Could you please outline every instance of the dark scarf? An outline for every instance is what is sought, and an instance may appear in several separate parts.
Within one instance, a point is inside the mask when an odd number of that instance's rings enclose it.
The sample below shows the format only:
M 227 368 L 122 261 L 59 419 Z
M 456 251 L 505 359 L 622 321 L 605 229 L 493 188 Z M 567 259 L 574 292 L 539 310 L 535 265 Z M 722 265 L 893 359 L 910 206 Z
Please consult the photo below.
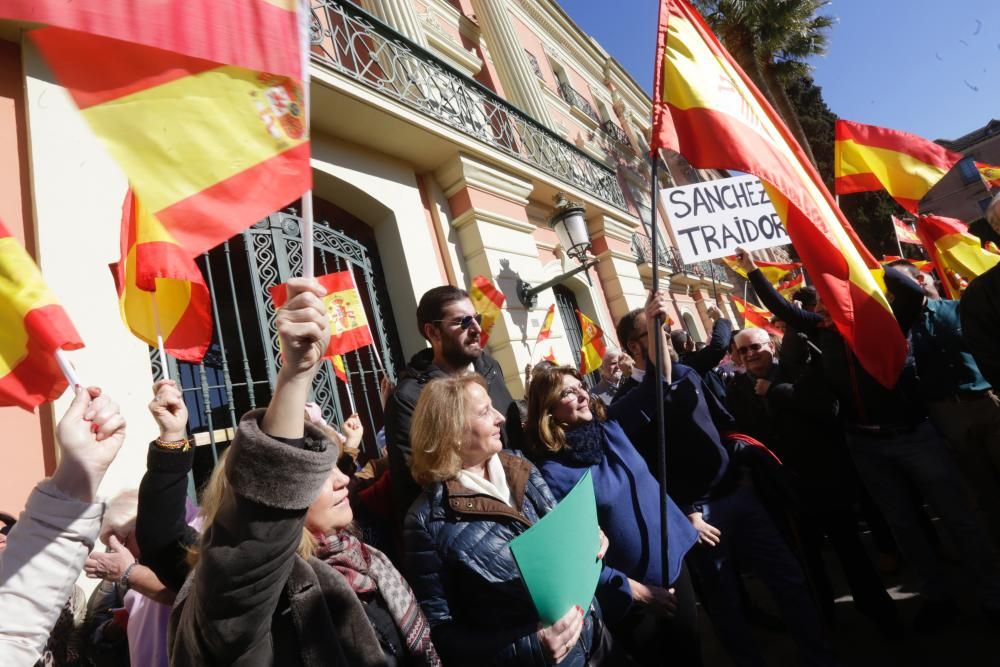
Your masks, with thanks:
M 346 532 L 319 539 L 316 557 L 336 569 L 359 596 L 379 592 L 399 630 L 415 663 L 432 667 L 440 667 L 441 662 L 431 641 L 430 627 L 417 602 L 411 588 L 385 555 Z
M 604 457 L 604 447 L 605 435 L 601 422 L 595 418 L 590 421 L 565 432 L 566 446 L 559 452 L 553 455 L 554 459 L 574 467 L 592 466 L 600 463 Z

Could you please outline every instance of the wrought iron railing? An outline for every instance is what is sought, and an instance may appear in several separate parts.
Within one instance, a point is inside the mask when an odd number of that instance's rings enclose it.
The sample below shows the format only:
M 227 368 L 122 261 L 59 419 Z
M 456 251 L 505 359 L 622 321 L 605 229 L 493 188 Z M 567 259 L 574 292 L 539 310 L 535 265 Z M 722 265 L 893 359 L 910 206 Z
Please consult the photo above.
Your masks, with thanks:
M 600 125 L 603 132 L 619 143 L 626 146 L 630 146 L 629 138 L 623 129 L 610 120 L 606 120 Z
M 580 110 L 589 117 L 596 123 L 600 124 L 601 120 L 596 111 L 587 99 L 567 82 L 564 81 L 559 83 L 559 92 L 564 101 Z
M 678 274 L 683 273 L 721 282 L 729 282 L 728 275 L 724 267 L 710 261 L 703 261 L 685 264 L 678 249 L 674 247 L 665 245 L 658 245 L 657 252 L 657 266 L 667 269 L 671 274 Z M 652 264 L 652 254 L 651 239 L 644 234 L 634 233 L 632 237 L 632 250 L 637 262 Z
M 590 157 L 476 81 L 464 75 L 354 5 L 340 0 L 312 0 L 311 35 L 313 61 L 344 75 L 421 112 L 490 146 L 519 159 L 622 210 L 627 210 L 625 198 L 614 171 Z
M 535 55 L 526 49 L 524 51 L 537 77 L 544 80 L 543 74 L 541 70 L 539 62 Z

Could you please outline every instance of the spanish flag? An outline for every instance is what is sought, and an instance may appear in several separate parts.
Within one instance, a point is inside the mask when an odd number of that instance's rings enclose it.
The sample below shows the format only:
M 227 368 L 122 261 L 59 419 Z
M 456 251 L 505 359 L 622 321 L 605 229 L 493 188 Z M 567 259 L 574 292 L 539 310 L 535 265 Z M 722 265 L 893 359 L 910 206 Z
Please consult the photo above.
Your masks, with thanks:
M 755 263 L 767 280 L 774 285 L 779 284 L 786 275 L 802 267 L 802 263 L 780 263 L 759 261 L 755 261 Z M 749 277 L 739 264 L 735 256 L 722 257 L 722 261 L 732 270 L 743 278 Z
M 901 243 L 906 243 L 916 245 L 921 245 L 921 241 L 907 223 L 894 216 L 890 216 L 892 221 L 897 240 Z
M 653 149 L 668 148 L 678 151 L 695 167 L 739 170 L 760 177 L 835 325 L 866 370 L 886 387 L 895 385 L 905 359 L 906 345 L 886 299 L 870 270 L 879 267 L 836 206 L 821 178 L 777 114 L 718 41 L 699 14 L 684 0 L 661 0 L 654 91 Z
M 988 187 L 1000 187 L 1000 167 L 980 162 L 975 162 L 975 166 L 980 173 L 984 181 Z
M 482 315 L 480 345 L 485 348 L 492 329 L 501 316 L 503 307 L 506 301 L 505 295 L 485 276 L 478 275 L 473 278 L 469 293 L 473 306 L 478 313 Z
M 43 402 L 54 400 L 66 390 L 67 384 L 56 360 L 56 349 L 73 350 L 83 347 L 83 343 L 67 315 L 45 283 L 37 266 L 18 240 L 0 222 L 0 406 L 16 405 L 30 411 Z
M 345 362 L 343 355 L 336 354 L 332 356 L 331 361 L 334 371 L 336 377 L 346 384 L 348 384 L 348 379 Z
M 576 310 L 581 330 L 581 349 L 580 372 L 585 375 L 600 368 L 606 350 L 603 331 L 591 320 L 583 314 L 580 310 Z
M 324 357 L 333 359 L 334 355 L 340 355 L 372 344 L 373 340 L 364 307 L 353 277 L 353 272 L 350 269 L 317 277 L 316 279 L 326 290 L 327 294 L 323 298 L 330 318 L 331 339 Z M 269 288 L 276 309 L 282 307 L 287 300 L 287 284 L 282 283 Z
M 934 216 L 918 216 L 916 229 L 936 268 L 948 298 L 959 299 L 968 282 L 992 268 L 1000 262 L 1000 256 L 983 249 L 978 238 L 968 233 L 964 224 L 960 220 Z
M 185 3 L 137 3 L 128 25 L 141 26 L 146 20 L 147 6 L 164 15 L 172 7 L 177 41 L 178 52 L 62 28 L 44 28 L 30 33 L 58 81 L 67 89 L 95 134 L 102 140 L 127 177 L 140 200 L 161 223 L 170 241 L 185 248 L 190 257 L 205 251 L 299 197 L 311 185 L 309 148 L 299 64 L 292 75 L 246 67 L 300 58 L 298 38 L 276 47 L 285 54 L 253 57 L 255 49 L 264 49 L 270 39 L 255 45 L 244 36 L 245 57 L 235 64 L 185 55 L 187 41 L 213 43 L 210 53 L 220 50 L 229 30 L 193 21 L 188 7 L 212 4 L 199 0 Z M 297 13 L 293 10 L 282 10 L 291 20 Z M 69 8 L 74 4 L 42 2 Z M 107 3 L 123 11 L 121 2 Z
M 546 313 L 543 323 L 536 339 L 536 345 L 544 340 L 548 339 L 550 337 L 555 315 L 555 304 L 551 304 Z
M 179 359 L 195 363 L 201 362 L 211 342 L 212 324 L 210 295 L 203 276 L 194 260 L 165 231 L 161 223 L 143 207 L 129 188 L 122 207 L 121 259 L 110 266 L 116 287 L 122 319 L 131 332 L 150 346 L 157 347 L 156 307 L 165 351 Z
M 917 214 L 919 202 L 928 192 L 963 156 L 918 136 L 897 130 L 861 124 L 844 120 L 837 120 L 835 130 L 835 154 L 834 158 L 835 190 L 838 195 L 885 189 L 906 211 Z
M 918 268 L 922 272 L 928 273 L 933 270 L 933 266 L 931 262 L 924 260 L 917 260 L 909 258 L 905 258 L 900 256 L 884 255 L 881 261 L 882 265 L 902 260 L 907 262 Z
M 770 322 L 774 316 L 771 312 L 748 302 L 734 295 L 731 295 L 733 302 L 744 321 L 743 328 L 759 328 L 764 329 L 770 333 L 781 336 L 782 332 Z
M 549 351 L 542 359 L 551 363 L 558 365 L 558 363 L 554 351 L 554 349 L 551 345 Z
M 804 286 L 804 276 L 800 274 L 775 286 L 777 291 L 787 300 L 791 300 L 793 294 Z

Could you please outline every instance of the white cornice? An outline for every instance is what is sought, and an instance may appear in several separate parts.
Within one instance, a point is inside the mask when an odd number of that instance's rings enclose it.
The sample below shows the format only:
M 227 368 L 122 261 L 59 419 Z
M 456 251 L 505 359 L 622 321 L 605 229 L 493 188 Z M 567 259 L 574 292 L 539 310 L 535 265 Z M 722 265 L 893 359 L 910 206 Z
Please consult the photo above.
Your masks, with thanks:
M 455 217 L 451 221 L 451 225 L 454 229 L 458 230 L 477 221 L 484 222 L 508 228 L 525 233 L 530 234 L 536 229 L 535 225 L 500 214 L 472 208 L 467 210 Z
M 437 170 L 435 175 L 445 194 L 449 198 L 465 187 L 471 187 L 524 205 L 528 204 L 528 197 L 534 189 L 530 181 L 482 162 L 462 152 L 457 157 Z

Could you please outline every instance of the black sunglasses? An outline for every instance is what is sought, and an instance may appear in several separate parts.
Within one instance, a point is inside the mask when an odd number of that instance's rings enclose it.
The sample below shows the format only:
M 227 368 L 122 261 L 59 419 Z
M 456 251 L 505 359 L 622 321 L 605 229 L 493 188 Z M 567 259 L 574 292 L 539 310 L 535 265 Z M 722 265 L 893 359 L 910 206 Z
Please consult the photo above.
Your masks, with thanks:
M 483 315 L 477 312 L 475 315 L 465 315 L 459 319 L 447 320 L 441 319 L 432 321 L 432 323 L 439 324 L 439 323 L 448 322 L 454 324 L 458 324 L 462 330 L 468 330 L 474 321 L 478 326 L 482 326 Z

